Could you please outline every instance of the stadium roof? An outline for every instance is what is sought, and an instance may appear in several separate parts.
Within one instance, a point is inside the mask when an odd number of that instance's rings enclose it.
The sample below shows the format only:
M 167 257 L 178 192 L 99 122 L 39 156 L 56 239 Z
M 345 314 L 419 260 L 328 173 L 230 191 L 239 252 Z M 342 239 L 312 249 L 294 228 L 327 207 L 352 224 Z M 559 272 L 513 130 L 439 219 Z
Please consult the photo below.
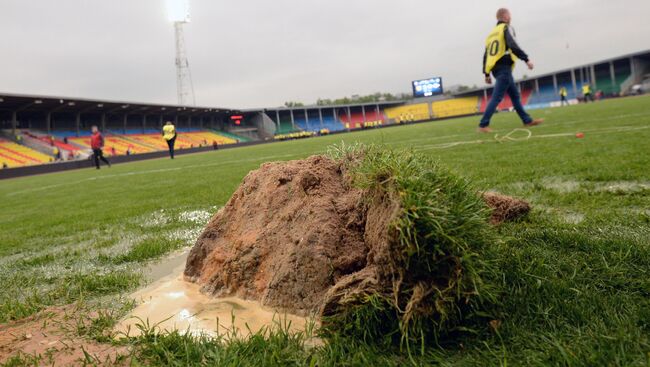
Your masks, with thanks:
M 79 98 L 61 97 L 4 93 L 0 92 L 0 111 L 19 112 L 39 112 L 80 113 L 135 114 L 168 114 L 197 115 L 207 113 L 226 113 L 239 112 L 239 110 L 224 108 L 190 106 L 184 106 L 149 103 L 102 100 Z
M 149 114 L 153 115 L 164 114 L 197 115 L 208 113 L 251 113 L 263 111 L 287 111 L 294 110 L 298 111 L 305 110 L 354 107 L 369 106 L 392 106 L 405 103 L 402 101 L 392 101 L 361 103 L 353 103 L 342 105 L 333 105 L 323 106 L 313 105 L 297 107 L 287 107 L 283 106 L 267 108 L 238 109 L 215 107 L 193 106 L 181 106 L 170 104 L 163 104 L 107 100 L 22 94 L 4 93 L 0 92 L 0 111 L 15 112 L 28 112 L 41 113 L 46 112 L 69 113 L 79 113 L 136 114 Z
M 299 111 L 307 110 L 326 109 L 338 108 L 357 107 L 365 107 L 386 106 L 391 106 L 400 105 L 405 103 L 408 101 L 383 101 L 379 102 L 351 103 L 346 104 L 328 105 L 308 105 L 296 107 L 288 107 L 284 106 L 264 108 L 245 109 L 241 111 L 247 112 L 270 111 L 292 111 L 290 110 Z

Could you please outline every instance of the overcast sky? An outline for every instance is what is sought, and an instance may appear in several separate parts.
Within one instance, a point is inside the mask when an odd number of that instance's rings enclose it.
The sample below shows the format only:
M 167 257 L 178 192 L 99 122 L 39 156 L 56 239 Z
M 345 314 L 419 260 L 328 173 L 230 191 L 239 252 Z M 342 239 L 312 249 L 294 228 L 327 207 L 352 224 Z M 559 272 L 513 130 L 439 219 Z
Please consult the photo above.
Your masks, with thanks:
M 288 100 L 313 102 L 318 98 L 331 98 L 377 92 L 410 92 L 410 80 L 442 75 L 445 84 L 482 85 L 481 62 L 485 38 L 495 23 L 494 14 L 499 6 L 510 7 L 519 42 L 538 66 L 532 75 L 650 48 L 650 0 L 549 0 L 543 1 L 482 0 L 191 0 L 192 22 L 185 27 L 187 50 L 193 76 L 197 105 L 246 108 L 279 106 Z M 173 25 L 168 21 L 163 0 L 0 0 L 0 92 L 23 93 L 164 103 L 176 103 Z M 516 75 L 524 75 L 524 67 L 519 65 Z

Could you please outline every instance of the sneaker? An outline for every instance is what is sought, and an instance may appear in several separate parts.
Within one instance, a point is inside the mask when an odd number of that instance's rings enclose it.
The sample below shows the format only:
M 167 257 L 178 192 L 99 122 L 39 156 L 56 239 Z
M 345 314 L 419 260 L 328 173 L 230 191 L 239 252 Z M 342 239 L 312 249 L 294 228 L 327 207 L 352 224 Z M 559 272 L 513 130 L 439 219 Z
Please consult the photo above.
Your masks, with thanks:
M 539 125 L 544 122 L 544 119 L 538 118 L 540 119 L 535 119 L 532 121 L 526 124 L 523 125 L 527 126 L 535 126 Z
M 489 127 L 480 127 L 476 130 L 480 133 L 491 133 L 493 130 Z

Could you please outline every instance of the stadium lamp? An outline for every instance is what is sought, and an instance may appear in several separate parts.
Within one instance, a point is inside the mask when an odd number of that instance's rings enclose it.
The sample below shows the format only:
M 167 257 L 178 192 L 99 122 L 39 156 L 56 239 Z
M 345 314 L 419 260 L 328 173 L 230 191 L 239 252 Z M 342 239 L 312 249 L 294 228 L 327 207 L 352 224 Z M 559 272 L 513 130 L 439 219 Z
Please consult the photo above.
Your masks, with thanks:
M 102 104 L 97 104 L 98 109 L 99 108 L 103 108 L 105 106 Z
M 69 107 L 70 106 L 74 106 L 75 104 L 75 102 L 68 102 Z
M 190 22 L 190 17 L 189 0 L 166 0 L 166 5 L 168 18 L 171 22 L 178 23 L 186 23 Z
M 36 100 L 35 99 L 34 104 L 41 104 L 44 102 L 41 100 Z
M 0 97 L 0 102 L 4 102 L 4 99 Z

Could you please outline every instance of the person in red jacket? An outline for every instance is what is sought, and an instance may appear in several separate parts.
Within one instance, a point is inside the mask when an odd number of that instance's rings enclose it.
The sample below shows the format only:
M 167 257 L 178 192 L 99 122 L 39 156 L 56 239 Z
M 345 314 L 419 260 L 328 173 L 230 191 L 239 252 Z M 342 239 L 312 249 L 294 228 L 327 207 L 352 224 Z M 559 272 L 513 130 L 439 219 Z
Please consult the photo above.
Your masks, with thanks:
M 91 130 L 92 132 L 90 143 L 93 152 L 93 156 L 96 167 L 96 169 L 100 169 L 100 158 L 104 162 L 110 167 L 111 165 L 109 161 L 104 157 L 102 149 L 104 145 L 104 139 L 102 135 L 98 130 L 97 126 L 92 126 Z

